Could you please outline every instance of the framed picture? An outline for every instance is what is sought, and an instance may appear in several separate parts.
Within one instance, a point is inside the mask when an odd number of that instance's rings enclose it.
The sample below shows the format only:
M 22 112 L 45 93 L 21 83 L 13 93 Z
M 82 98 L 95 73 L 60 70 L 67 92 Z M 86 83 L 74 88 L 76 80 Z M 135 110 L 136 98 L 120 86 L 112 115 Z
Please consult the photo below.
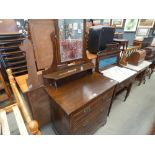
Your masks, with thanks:
M 136 32 L 136 36 L 148 36 L 150 31 L 150 29 L 146 28 L 138 28 Z
M 153 28 L 154 24 L 155 20 L 154 22 L 154 19 L 140 19 L 138 25 L 139 28 Z
M 101 24 L 101 20 L 100 19 L 96 19 L 94 20 L 93 21 L 94 25 L 100 25 Z
M 103 19 L 103 25 L 108 26 L 112 25 L 111 24 L 111 19 Z
M 129 32 L 135 32 L 137 27 L 138 21 L 138 19 L 126 19 L 124 29 L 124 31 Z
M 121 19 L 112 19 L 111 25 L 115 25 L 116 27 L 121 28 L 123 27 L 123 21 L 125 20 Z

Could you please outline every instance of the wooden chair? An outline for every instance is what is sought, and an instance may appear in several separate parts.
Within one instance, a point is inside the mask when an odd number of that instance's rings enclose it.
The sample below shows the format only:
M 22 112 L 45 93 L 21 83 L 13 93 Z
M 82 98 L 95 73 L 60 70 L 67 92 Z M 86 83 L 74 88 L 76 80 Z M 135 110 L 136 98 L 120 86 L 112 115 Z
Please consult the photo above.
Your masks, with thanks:
M 2 133 L 4 135 L 9 135 L 10 133 L 10 131 L 7 119 L 7 114 L 11 112 L 13 112 L 14 115 L 17 122 L 18 127 L 21 135 L 25 135 L 30 134 L 35 135 L 39 135 L 41 134 L 38 128 L 38 122 L 34 120 L 32 120 L 26 108 L 25 109 L 25 104 L 17 88 L 16 83 L 12 74 L 12 73 L 11 69 L 8 69 L 7 72 L 11 87 L 16 100 L 16 103 L 15 103 L 0 110 L 0 133 Z

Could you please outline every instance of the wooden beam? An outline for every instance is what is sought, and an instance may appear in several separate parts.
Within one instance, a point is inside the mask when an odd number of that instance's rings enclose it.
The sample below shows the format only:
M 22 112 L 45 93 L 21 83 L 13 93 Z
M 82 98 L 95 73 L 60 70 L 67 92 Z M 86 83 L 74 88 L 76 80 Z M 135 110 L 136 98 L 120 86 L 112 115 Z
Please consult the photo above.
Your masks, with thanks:
M 10 131 L 7 119 L 6 112 L 5 111 L 1 111 L 0 114 L 1 123 L 2 127 L 2 134 L 5 135 L 10 135 Z
M 17 122 L 18 127 L 21 135 L 28 135 L 27 129 L 24 122 L 22 117 L 21 114 L 20 110 L 19 110 L 18 106 L 14 106 L 13 109 L 13 113 L 14 111 L 15 118 Z

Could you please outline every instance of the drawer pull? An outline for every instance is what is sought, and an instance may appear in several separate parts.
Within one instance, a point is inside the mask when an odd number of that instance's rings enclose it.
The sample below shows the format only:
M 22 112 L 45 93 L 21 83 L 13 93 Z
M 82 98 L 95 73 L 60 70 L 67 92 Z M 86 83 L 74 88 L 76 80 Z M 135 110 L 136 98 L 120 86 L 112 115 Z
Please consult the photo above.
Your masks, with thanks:
M 88 113 L 92 110 L 90 109 L 92 108 L 88 107 L 84 109 L 84 113 Z

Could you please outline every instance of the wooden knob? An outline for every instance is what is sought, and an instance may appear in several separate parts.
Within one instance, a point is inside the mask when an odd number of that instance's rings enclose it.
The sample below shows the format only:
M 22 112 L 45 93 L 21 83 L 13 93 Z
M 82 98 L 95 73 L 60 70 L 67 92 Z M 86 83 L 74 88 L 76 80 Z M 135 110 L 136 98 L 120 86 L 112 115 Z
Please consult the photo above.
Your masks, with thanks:
M 10 69 L 5 70 L 7 71 L 8 75 L 12 75 L 12 70 Z
M 38 122 L 33 120 L 34 121 L 29 122 L 28 126 L 29 128 L 30 133 L 34 135 L 40 134 Z

